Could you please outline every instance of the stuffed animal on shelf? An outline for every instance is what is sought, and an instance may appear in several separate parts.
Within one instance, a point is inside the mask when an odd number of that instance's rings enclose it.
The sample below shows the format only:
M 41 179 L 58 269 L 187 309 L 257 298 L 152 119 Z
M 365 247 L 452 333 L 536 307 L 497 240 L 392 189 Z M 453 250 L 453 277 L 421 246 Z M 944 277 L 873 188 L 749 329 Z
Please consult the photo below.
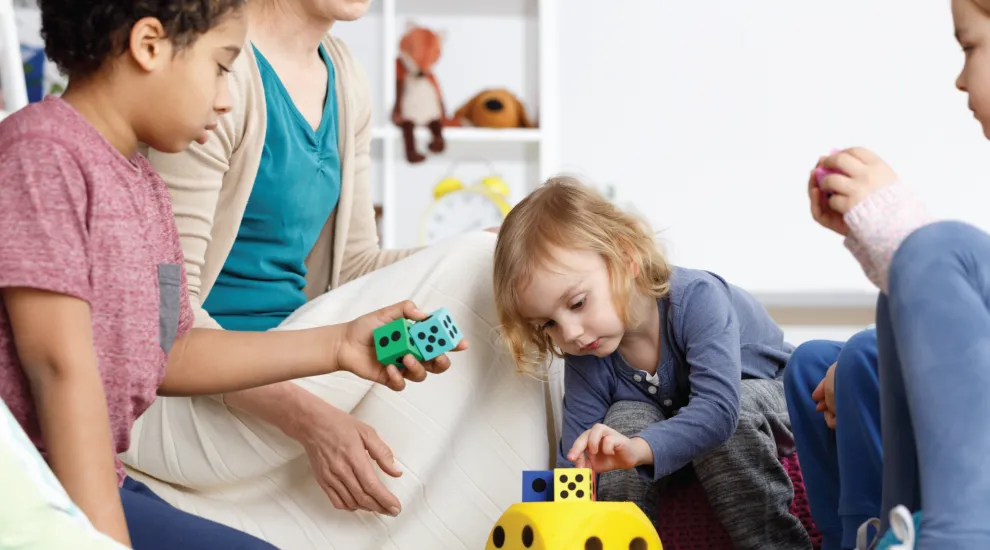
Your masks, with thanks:
M 397 62 L 396 99 L 392 115 L 393 123 L 401 128 L 407 160 L 411 163 L 422 162 L 426 157 L 417 151 L 414 138 L 414 129 L 420 125 L 429 128 L 432 138 L 428 146 L 429 150 L 435 153 L 441 153 L 445 147 L 442 129 L 446 120 L 446 114 L 441 90 L 433 70 L 441 54 L 441 48 L 444 37 L 442 32 L 436 32 L 409 22 L 406 32 L 400 40 Z
M 454 119 L 464 124 L 478 127 L 491 128 L 534 128 L 535 124 L 530 119 L 523 104 L 514 94 L 504 89 L 488 89 L 480 92 L 455 111 Z

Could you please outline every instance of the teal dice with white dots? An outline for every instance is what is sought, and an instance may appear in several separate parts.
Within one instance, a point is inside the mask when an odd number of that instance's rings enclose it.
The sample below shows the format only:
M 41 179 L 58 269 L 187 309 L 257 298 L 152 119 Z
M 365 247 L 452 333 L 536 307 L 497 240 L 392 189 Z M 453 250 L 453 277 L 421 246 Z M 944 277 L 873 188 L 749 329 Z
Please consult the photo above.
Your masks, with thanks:
M 426 319 L 415 323 L 411 328 L 412 338 L 424 360 L 431 360 L 453 349 L 464 337 L 446 307 L 441 307 L 435 311 Z

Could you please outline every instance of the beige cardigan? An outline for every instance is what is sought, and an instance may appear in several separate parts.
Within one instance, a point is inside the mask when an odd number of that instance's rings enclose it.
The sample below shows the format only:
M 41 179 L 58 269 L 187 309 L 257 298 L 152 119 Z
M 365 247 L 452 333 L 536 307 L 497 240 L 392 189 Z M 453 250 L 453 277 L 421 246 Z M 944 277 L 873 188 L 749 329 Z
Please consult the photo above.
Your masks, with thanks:
M 202 307 L 232 248 L 256 177 L 266 133 L 266 108 L 264 91 L 252 45 L 248 42 L 234 64 L 230 80 L 233 110 L 219 119 L 218 126 L 204 146 L 194 142 L 186 152 L 167 154 L 145 148 L 144 152 L 169 186 L 185 259 L 190 298 L 194 310 L 197 327 L 221 328 Z M 412 254 L 416 249 L 387 251 L 380 250 L 369 185 L 371 122 L 370 88 L 363 70 L 342 41 L 328 35 L 322 42 L 334 65 L 338 106 L 338 145 L 341 162 L 341 188 L 339 202 L 306 261 L 308 271 L 306 294 L 311 299 L 346 282 Z

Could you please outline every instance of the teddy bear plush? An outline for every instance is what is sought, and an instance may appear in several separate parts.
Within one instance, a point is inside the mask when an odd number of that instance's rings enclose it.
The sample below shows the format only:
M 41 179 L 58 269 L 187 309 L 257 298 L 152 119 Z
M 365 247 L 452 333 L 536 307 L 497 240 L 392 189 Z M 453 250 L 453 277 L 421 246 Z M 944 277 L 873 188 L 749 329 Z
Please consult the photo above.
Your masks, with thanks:
M 521 101 L 513 94 L 505 89 L 486 89 L 477 94 L 469 100 L 456 111 L 453 118 L 464 125 L 488 128 L 531 128 L 535 127 Z
M 445 148 L 442 130 L 447 119 L 441 89 L 433 71 L 434 67 L 440 56 L 444 36 L 442 32 L 438 32 L 410 23 L 400 42 L 397 60 L 396 99 L 392 114 L 393 123 L 401 129 L 405 147 L 406 158 L 411 163 L 422 162 L 426 157 L 415 149 L 414 128 L 420 125 L 429 128 L 432 138 L 427 148 L 434 153 L 441 153 Z

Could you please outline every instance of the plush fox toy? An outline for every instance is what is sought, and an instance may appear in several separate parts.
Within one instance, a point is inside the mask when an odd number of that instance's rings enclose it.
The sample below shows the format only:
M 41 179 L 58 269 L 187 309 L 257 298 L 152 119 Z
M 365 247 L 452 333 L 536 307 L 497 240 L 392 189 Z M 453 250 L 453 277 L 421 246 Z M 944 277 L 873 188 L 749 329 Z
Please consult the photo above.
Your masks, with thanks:
M 441 130 L 447 120 L 441 90 L 432 69 L 440 57 L 443 35 L 410 23 L 405 34 L 400 41 L 397 64 L 396 101 L 393 109 L 392 118 L 394 123 L 401 128 L 405 147 L 407 160 L 411 163 L 422 162 L 426 157 L 416 150 L 414 138 L 414 127 L 423 126 L 430 128 L 432 139 L 428 146 L 430 151 L 437 153 L 444 151 L 445 144 Z

